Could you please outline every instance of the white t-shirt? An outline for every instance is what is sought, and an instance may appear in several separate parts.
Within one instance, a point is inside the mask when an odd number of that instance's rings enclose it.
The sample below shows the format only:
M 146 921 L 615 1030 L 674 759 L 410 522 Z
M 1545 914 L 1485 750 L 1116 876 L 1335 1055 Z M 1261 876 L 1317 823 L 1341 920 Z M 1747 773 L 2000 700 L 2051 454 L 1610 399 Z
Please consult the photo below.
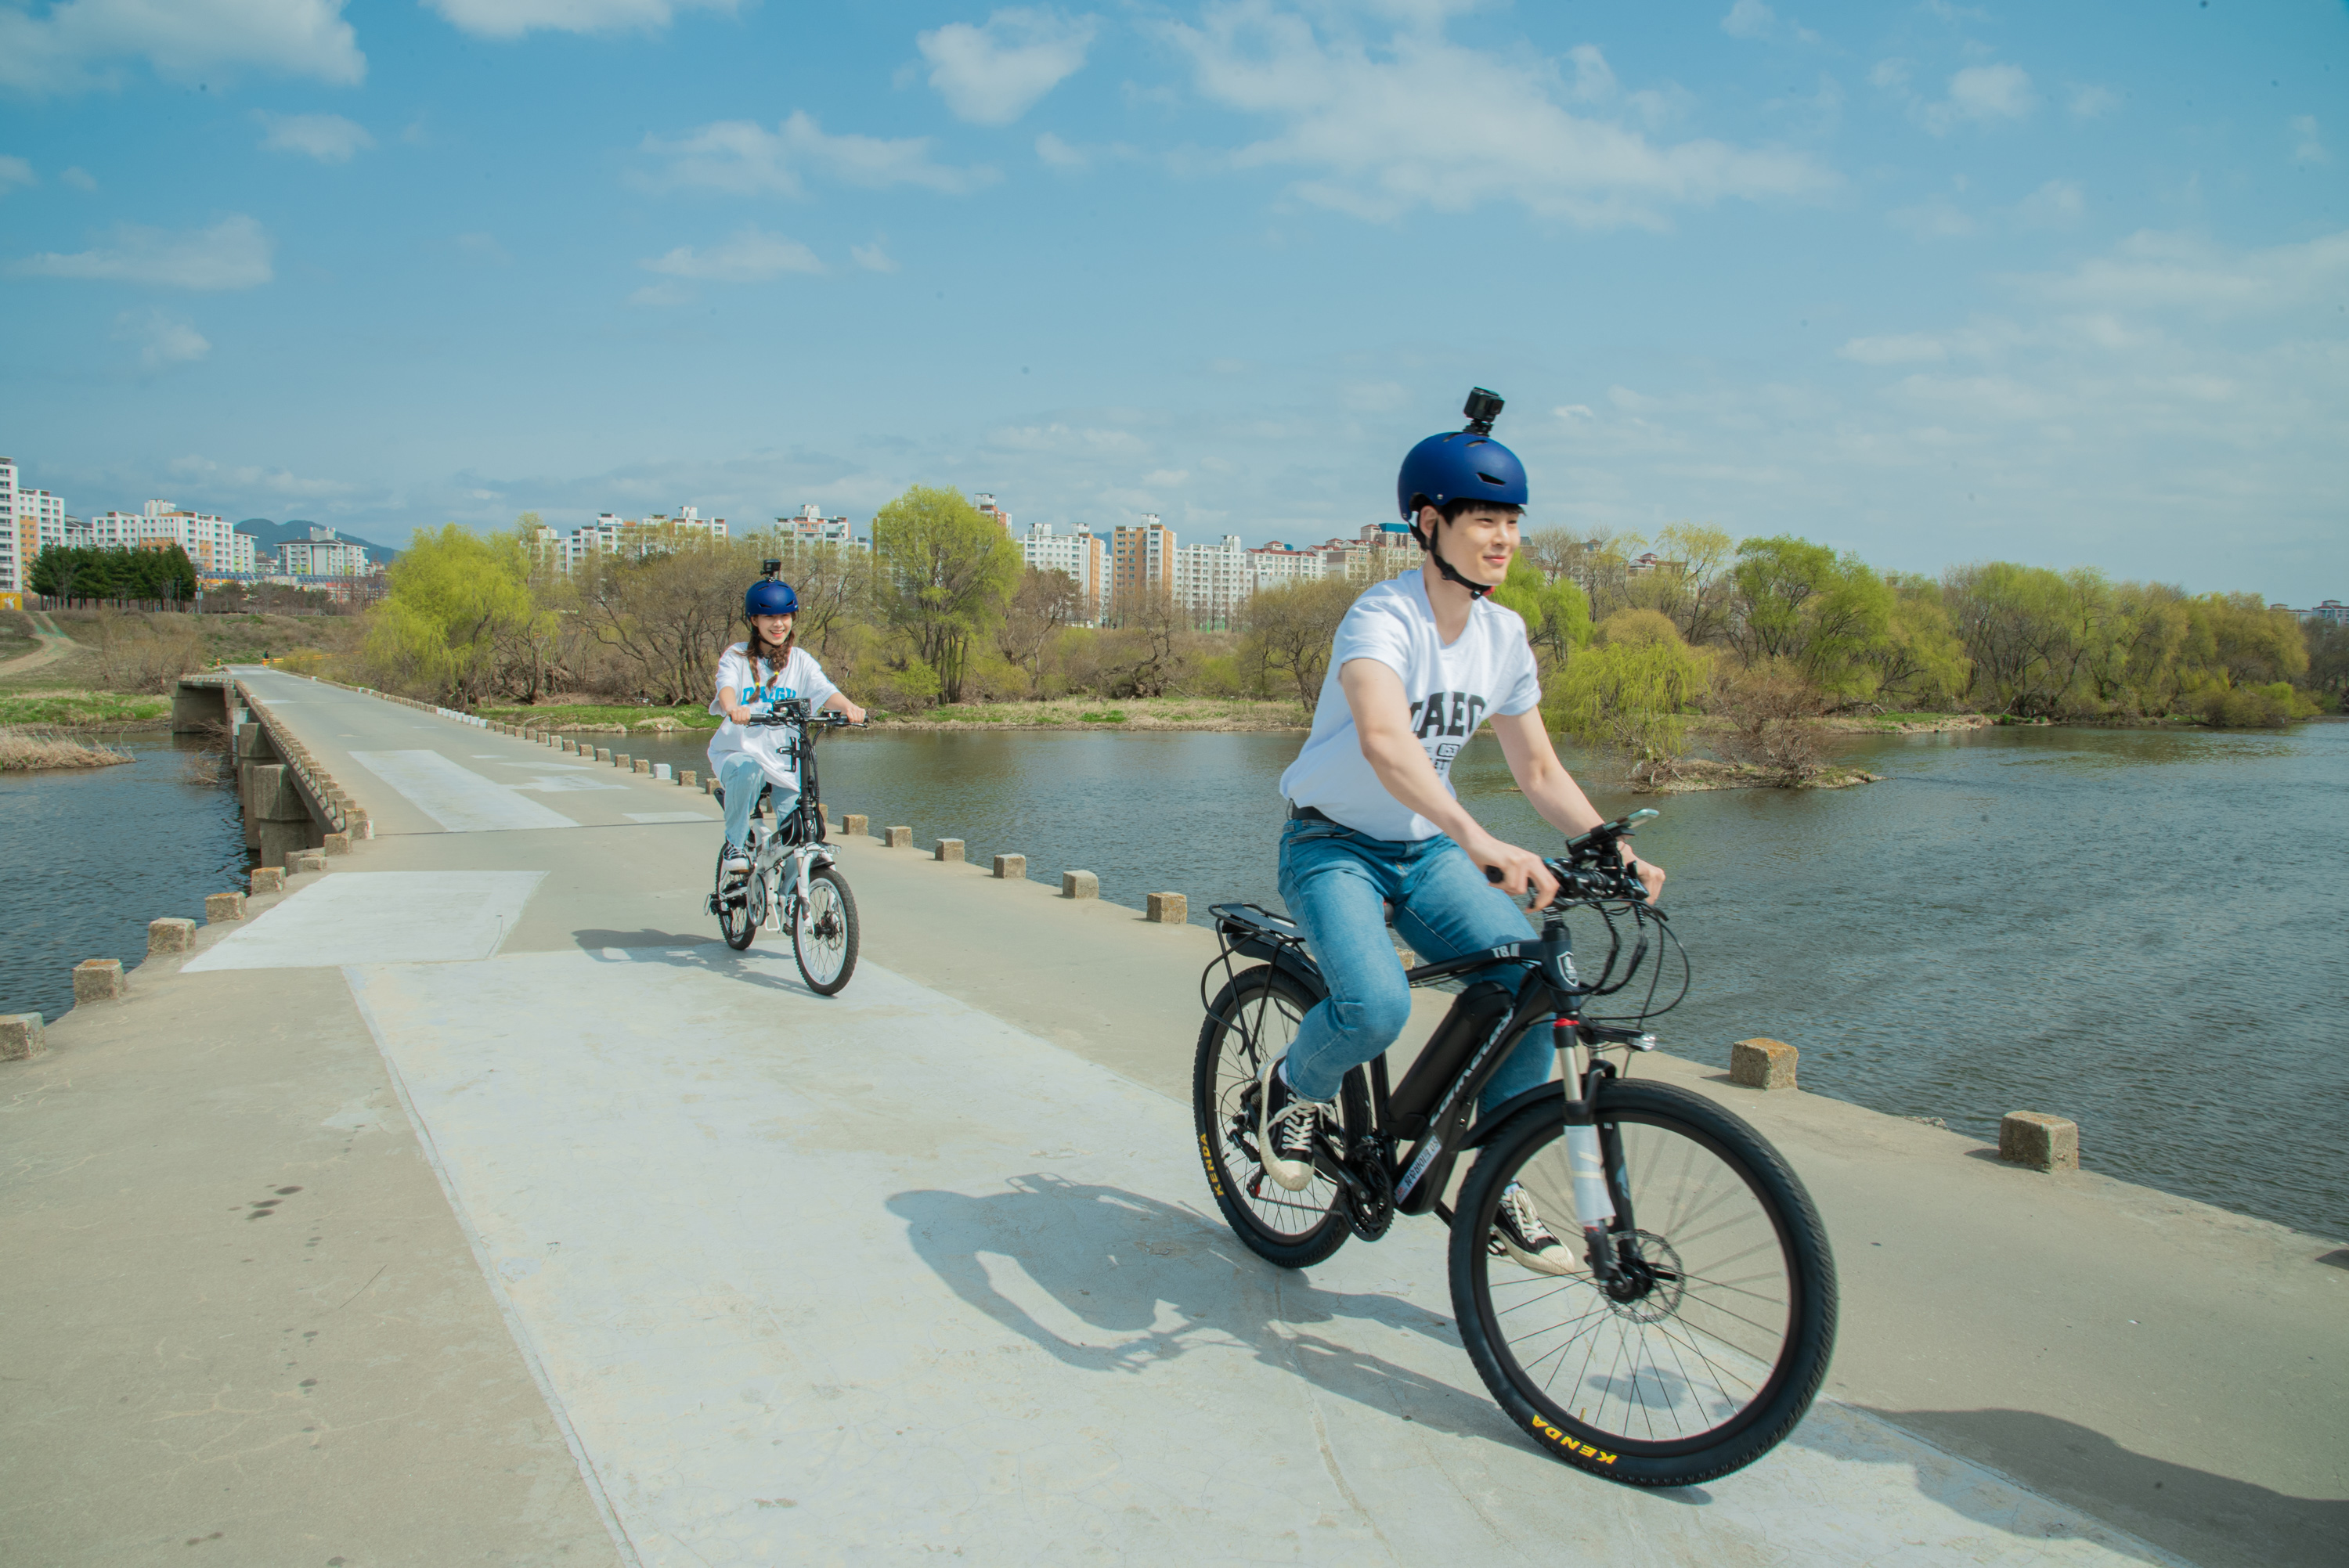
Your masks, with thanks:
M 813 710 L 838 692 L 814 658 L 802 647 L 795 646 L 779 669 L 762 659 L 755 671 L 744 643 L 737 643 L 721 656 L 716 676 L 717 689 L 734 688 L 741 704 L 763 715 L 777 699 L 806 698 Z M 729 720 L 723 722 L 709 746 L 708 755 L 714 771 L 730 757 L 748 751 L 759 758 L 770 780 L 795 789 L 799 786 L 797 763 L 784 749 L 790 731 L 763 726 L 748 729 Z M 714 696 L 708 711 L 723 718 L 723 711 Z
M 1336 634 L 1310 735 L 1299 756 L 1279 779 L 1281 793 L 1298 806 L 1317 808 L 1334 820 L 1376 839 L 1410 841 L 1435 836 L 1442 830 L 1390 795 L 1361 752 L 1359 734 L 1340 682 L 1342 667 L 1350 661 L 1368 657 L 1396 671 L 1411 701 L 1410 717 L 1439 778 L 1451 789 L 1450 766 L 1487 714 L 1518 715 L 1537 707 L 1541 697 L 1538 672 L 1521 616 L 1484 598 L 1474 602 L 1464 634 L 1448 647 L 1442 645 L 1421 572 L 1412 572 L 1366 590 L 1350 609 Z

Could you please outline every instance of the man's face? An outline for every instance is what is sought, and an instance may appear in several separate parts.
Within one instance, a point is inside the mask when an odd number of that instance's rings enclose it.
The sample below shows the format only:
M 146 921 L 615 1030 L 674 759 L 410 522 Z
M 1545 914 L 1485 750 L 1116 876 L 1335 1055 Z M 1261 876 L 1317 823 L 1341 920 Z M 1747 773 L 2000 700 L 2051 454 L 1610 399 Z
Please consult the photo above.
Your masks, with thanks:
M 1441 513 L 1433 507 L 1423 508 L 1421 516 L 1422 531 L 1437 541 L 1444 559 L 1463 576 L 1480 585 L 1497 585 L 1504 581 L 1519 543 L 1520 512 L 1511 508 L 1477 506 L 1466 510 L 1449 524 L 1443 522 Z

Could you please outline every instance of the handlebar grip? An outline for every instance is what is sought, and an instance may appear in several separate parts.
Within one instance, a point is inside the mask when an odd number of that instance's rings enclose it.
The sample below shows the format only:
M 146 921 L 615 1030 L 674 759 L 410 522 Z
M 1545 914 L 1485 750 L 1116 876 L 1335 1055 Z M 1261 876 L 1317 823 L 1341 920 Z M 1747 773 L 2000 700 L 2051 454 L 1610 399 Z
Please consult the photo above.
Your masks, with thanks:
M 1498 885 L 1504 881 L 1504 873 L 1497 866 L 1486 865 L 1482 868 L 1488 883 Z

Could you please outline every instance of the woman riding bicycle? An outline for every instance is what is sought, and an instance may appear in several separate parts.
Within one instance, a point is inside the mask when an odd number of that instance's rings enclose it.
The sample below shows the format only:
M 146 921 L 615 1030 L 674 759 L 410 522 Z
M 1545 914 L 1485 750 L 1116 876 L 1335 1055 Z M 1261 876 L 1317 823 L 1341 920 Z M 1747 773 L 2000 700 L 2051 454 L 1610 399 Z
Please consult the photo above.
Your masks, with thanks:
M 1488 432 L 1500 400 L 1472 394 L 1468 428 L 1426 438 L 1403 459 L 1397 500 L 1427 564 L 1365 591 L 1340 622 L 1309 740 L 1279 782 L 1289 809 L 1279 848 L 1279 892 L 1319 961 L 1330 995 L 1306 1014 L 1286 1057 L 1267 1063 L 1257 1107 L 1262 1168 L 1283 1188 L 1299 1191 L 1312 1179 L 1314 1140 L 1347 1072 L 1382 1054 L 1399 1036 L 1411 1013 L 1411 992 L 1385 933 L 1384 905 L 1423 964 L 1519 943 L 1528 931 L 1516 903 L 1532 886 L 1545 903 L 1558 891 L 1539 856 L 1490 836 L 1457 800 L 1448 776 L 1455 757 L 1487 717 L 1520 790 L 1544 819 L 1572 838 L 1604 821 L 1558 760 L 1539 716 L 1539 676 L 1522 618 L 1485 598 L 1506 577 L 1528 492 L 1523 464 Z M 1512 1189 L 1502 1201 L 1497 1240 L 1520 1263 L 1545 1273 L 1561 1272 L 1568 1257 L 1524 1192 Z M 1489 1111 L 1547 1078 L 1557 1054 L 1550 1041 L 1532 1034 L 1485 1088 L 1479 1104 Z M 1635 861 L 1625 849 L 1652 899 L 1665 880 L 1661 868 Z
M 794 627 L 797 596 L 788 583 L 764 577 L 746 590 L 743 613 L 750 631 L 746 641 L 730 646 L 718 663 L 716 696 L 708 711 L 725 719 L 707 749 L 713 777 L 724 793 L 726 830 L 725 871 L 740 876 L 751 869 L 744 847 L 761 779 L 774 789 L 778 818 L 789 815 L 800 792 L 798 765 L 785 731 L 765 727 L 745 727 L 778 701 L 803 697 L 817 710 L 837 710 L 857 724 L 864 721 L 866 712 L 834 686 L 812 655 L 797 645 Z

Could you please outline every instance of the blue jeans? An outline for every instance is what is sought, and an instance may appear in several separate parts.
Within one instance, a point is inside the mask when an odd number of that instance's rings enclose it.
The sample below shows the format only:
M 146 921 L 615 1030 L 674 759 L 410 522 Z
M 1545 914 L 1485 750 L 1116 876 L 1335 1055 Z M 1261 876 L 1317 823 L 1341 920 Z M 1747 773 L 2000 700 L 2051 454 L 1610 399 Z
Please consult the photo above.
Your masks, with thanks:
M 1300 1095 L 1318 1099 L 1333 1099 L 1346 1072 L 1378 1057 L 1396 1040 L 1411 1015 L 1411 993 L 1386 933 L 1382 902 L 1395 905 L 1394 927 L 1425 964 L 1521 941 L 1532 934 L 1524 915 L 1448 836 L 1413 841 L 1380 841 L 1330 822 L 1291 819 L 1282 830 L 1278 889 L 1290 915 L 1300 924 L 1329 987 L 1329 997 L 1307 1012 L 1286 1061 L 1288 1084 Z M 1487 1111 L 1548 1079 L 1557 1054 L 1548 1030 L 1532 1030 L 1482 1093 L 1479 1106 Z M 1463 977 L 1495 978 L 1515 987 L 1524 972 L 1511 965 Z
M 730 756 L 718 769 L 717 780 L 725 796 L 725 820 L 727 841 L 737 846 L 743 844 L 750 825 L 752 810 L 759 798 L 761 783 L 768 779 L 759 758 L 745 752 Z M 779 819 L 794 810 L 800 791 L 793 786 L 776 781 L 773 786 L 773 806 Z

